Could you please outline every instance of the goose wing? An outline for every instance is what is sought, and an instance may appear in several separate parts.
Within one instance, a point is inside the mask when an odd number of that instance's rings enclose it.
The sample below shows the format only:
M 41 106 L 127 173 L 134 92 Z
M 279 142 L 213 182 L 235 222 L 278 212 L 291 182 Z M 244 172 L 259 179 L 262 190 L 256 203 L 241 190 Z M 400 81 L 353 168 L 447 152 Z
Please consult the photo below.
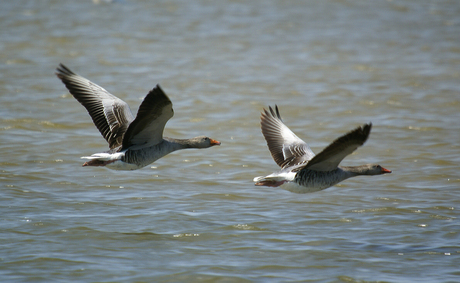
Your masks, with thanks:
M 61 63 L 56 71 L 56 75 L 65 85 L 71 94 L 85 107 L 99 131 L 109 144 L 109 148 L 113 149 L 118 147 L 122 144 L 123 136 L 129 125 L 134 119 L 133 115 L 128 105 L 122 100 L 116 97 L 98 85 L 81 76 L 74 73 Z
M 305 165 L 301 167 L 296 170 L 297 171 L 304 169 L 314 170 L 319 171 L 330 171 L 336 169 L 342 160 L 347 156 L 356 150 L 358 147 L 363 145 L 367 139 L 370 133 L 372 125 L 373 124 L 369 123 L 357 128 L 342 136 L 337 139 L 328 146 L 322 151 L 314 157 Z
M 163 131 L 166 123 L 174 114 L 171 101 L 163 91 L 158 84 L 156 87 L 151 90 L 144 99 L 140 106 L 136 117 L 132 123 L 129 126 L 124 136 L 121 150 L 125 149 L 131 146 L 139 146 L 141 147 L 158 144 L 163 140 Z
M 265 108 L 261 115 L 261 128 L 271 154 L 273 159 L 280 167 L 284 168 L 304 163 L 316 156 L 314 154 L 306 143 L 295 135 L 283 122 L 279 113 L 278 107 L 275 104 L 275 110 L 270 106 L 268 112 Z

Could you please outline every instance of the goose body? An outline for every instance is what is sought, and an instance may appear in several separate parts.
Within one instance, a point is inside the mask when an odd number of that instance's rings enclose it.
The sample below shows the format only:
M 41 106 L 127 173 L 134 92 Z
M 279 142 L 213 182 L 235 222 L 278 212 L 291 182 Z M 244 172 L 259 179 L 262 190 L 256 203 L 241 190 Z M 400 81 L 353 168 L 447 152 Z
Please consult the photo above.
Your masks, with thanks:
M 69 91 L 87 110 L 96 126 L 109 145 L 109 151 L 81 157 L 88 160 L 82 166 L 105 166 L 110 169 L 121 170 L 135 170 L 143 167 L 174 151 L 189 148 L 206 148 L 216 145 L 221 145 L 218 141 L 202 136 L 189 139 L 178 139 L 163 137 L 163 131 L 166 123 L 174 114 L 171 101 L 158 85 L 147 94 L 140 106 L 135 118 L 127 104 L 98 85 L 74 73 L 61 63 L 57 69 L 56 75 L 65 85 Z
M 370 133 L 372 124 L 366 124 L 353 130 L 337 139 L 317 155 L 314 154 L 306 143 L 295 135 L 283 122 L 279 113 L 278 107 L 275 105 L 275 110 L 269 107 L 269 111 L 264 109 L 261 116 L 261 128 L 271 154 L 276 163 L 281 167 L 281 171 L 276 172 L 269 175 L 254 178 L 255 186 L 263 186 L 276 187 L 280 186 L 284 189 L 297 193 L 307 193 L 322 190 L 332 186 L 346 179 L 361 175 L 379 175 L 387 173 L 391 173 L 391 171 L 376 164 L 369 164 L 358 166 L 339 166 L 340 162 L 348 155 L 355 151 L 358 147 L 363 145 Z

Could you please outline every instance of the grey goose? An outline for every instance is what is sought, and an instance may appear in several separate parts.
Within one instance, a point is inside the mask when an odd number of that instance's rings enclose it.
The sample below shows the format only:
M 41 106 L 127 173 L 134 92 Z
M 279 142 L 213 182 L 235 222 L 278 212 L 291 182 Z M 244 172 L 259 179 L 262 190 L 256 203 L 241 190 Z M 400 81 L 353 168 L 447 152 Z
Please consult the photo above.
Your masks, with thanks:
M 109 151 L 81 157 L 88 160 L 82 166 L 105 166 L 110 169 L 121 170 L 134 170 L 139 169 L 172 152 L 177 150 L 191 148 L 208 148 L 215 145 L 220 145 L 219 141 L 203 136 L 187 139 L 176 139 L 163 136 L 163 131 L 166 123 L 174 114 L 171 101 L 158 84 L 147 94 L 140 106 L 136 117 L 134 117 L 127 103 L 113 95 L 98 85 L 81 76 L 74 73 L 61 63 L 57 69 L 56 75 L 65 85 L 69 91 L 87 110 L 97 128 L 109 144 Z
M 276 187 L 280 186 L 284 189 L 298 193 L 307 193 L 322 190 L 332 186 L 346 179 L 360 175 L 380 175 L 393 172 L 375 164 L 369 164 L 358 166 L 339 166 L 340 162 L 347 156 L 353 152 L 366 141 L 370 133 L 372 125 L 371 123 L 361 126 L 338 138 L 317 155 L 314 154 L 306 143 L 295 135 L 283 122 L 279 113 L 279 108 L 275 104 L 275 109 L 269 106 L 269 111 L 264 110 L 261 115 L 261 129 L 268 146 L 270 152 L 275 162 L 281 167 L 280 171 L 264 176 L 254 178 L 255 186 L 263 186 Z

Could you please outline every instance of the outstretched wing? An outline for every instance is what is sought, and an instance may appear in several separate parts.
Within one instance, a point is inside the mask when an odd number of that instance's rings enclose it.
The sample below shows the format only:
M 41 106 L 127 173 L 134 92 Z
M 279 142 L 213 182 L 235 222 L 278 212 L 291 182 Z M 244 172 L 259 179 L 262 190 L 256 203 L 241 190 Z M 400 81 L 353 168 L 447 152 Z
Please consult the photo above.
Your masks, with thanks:
M 129 125 L 134 119 L 129 107 L 125 102 L 111 94 L 103 88 L 81 76 L 74 73 L 61 63 L 57 69 L 56 75 L 65 85 L 69 91 L 86 109 L 90 115 L 95 125 L 109 144 L 109 148 L 113 149 L 118 147 L 122 144 L 123 136 Z
M 283 123 L 277 106 L 275 104 L 275 111 L 270 106 L 268 112 L 265 108 L 261 115 L 261 128 L 271 154 L 273 159 L 279 166 L 283 168 L 305 163 L 315 156 L 307 144 L 299 138 Z
M 121 151 L 122 150 L 134 145 L 138 146 L 151 145 L 155 145 L 162 141 L 163 137 L 163 131 L 166 123 L 174 114 L 171 101 L 163 91 L 158 84 L 157 86 L 151 90 L 144 99 L 140 106 L 136 117 L 133 122 L 129 126 L 124 137 Z
M 358 147 L 363 145 L 367 139 L 370 133 L 372 125 L 373 124 L 369 123 L 357 128 L 342 136 L 337 139 L 333 142 L 317 155 L 309 161 L 306 165 L 296 169 L 296 171 L 304 169 L 319 171 L 330 171 L 336 169 L 337 167 L 344 158 L 356 150 Z

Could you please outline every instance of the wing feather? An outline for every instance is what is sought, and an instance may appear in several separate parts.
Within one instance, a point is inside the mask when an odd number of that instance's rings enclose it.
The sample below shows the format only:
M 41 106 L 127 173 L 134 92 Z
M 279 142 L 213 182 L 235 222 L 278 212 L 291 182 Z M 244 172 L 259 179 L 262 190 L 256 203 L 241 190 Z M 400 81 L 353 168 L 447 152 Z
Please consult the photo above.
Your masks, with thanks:
M 262 132 L 266 140 L 268 147 L 273 159 L 280 167 L 284 168 L 304 163 L 314 157 L 314 154 L 306 143 L 295 135 L 283 122 L 279 113 L 278 107 L 275 104 L 275 110 L 269 106 L 269 112 L 265 108 L 261 115 L 261 126 Z
M 167 122 L 174 114 L 171 101 L 163 91 L 158 84 L 156 87 L 151 90 L 144 99 L 140 106 L 136 117 L 132 123 L 129 126 L 123 139 L 122 150 L 134 145 L 139 146 L 154 145 L 160 143 L 163 139 L 163 134 L 164 128 Z
M 333 141 L 333 142 L 317 155 L 310 160 L 307 164 L 296 169 L 297 172 L 303 169 L 306 169 L 318 171 L 328 171 L 335 170 L 343 159 L 365 143 L 370 133 L 372 126 L 371 122 L 355 129 Z
M 81 76 L 74 73 L 61 63 L 57 69 L 56 75 L 65 85 L 71 94 L 85 107 L 99 131 L 109 144 L 109 148 L 112 149 L 119 147 L 122 143 L 123 137 L 129 125 L 134 119 L 133 115 L 128 105 L 122 100 L 111 94 L 103 88 Z

